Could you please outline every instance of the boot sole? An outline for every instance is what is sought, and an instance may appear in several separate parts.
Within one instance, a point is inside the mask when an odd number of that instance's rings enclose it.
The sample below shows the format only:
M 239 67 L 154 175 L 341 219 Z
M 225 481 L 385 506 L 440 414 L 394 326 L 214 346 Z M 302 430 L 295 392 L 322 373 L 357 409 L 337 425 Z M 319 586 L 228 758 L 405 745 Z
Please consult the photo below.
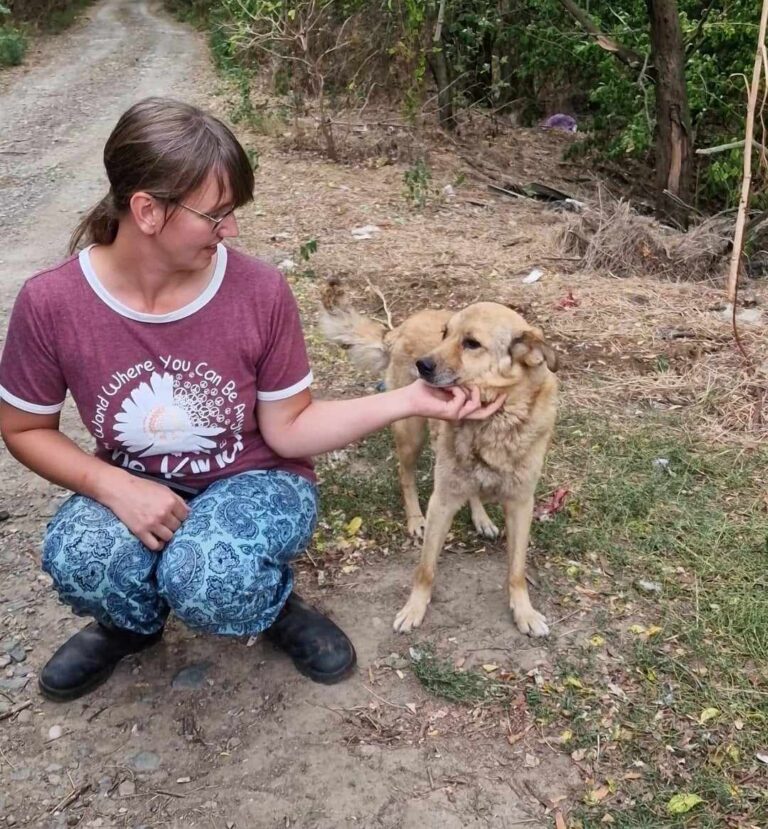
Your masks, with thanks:
M 356 666 L 356 659 L 353 659 L 351 663 L 333 674 L 315 672 L 308 668 L 293 660 L 292 661 L 296 669 L 304 676 L 317 683 L 328 685 L 334 684 L 340 682 L 351 674 Z

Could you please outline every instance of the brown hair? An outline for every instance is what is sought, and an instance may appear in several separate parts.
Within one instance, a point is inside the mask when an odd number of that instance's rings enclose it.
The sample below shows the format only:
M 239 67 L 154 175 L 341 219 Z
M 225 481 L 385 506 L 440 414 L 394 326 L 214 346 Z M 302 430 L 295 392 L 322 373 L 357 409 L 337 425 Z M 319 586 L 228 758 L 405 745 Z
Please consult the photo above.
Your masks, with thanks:
M 228 183 L 233 190 L 233 207 L 239 207 L 253 199 L 254 180 L 253 169 L 246 153 L 230 129 L 218 119 L 189 104 L 166 98 L 151 97 L 134 104 L 120 118 L 104 147 L 104 164 L 110 185 L 108 194 L 87 213 L 70 238 L 70 253 L 74 253 L 81 241 L 86 243 L 109 244 L 115 240 L 121 215 L 128 209 L 131 197 L 142 190 L 170 203 L 182 201 L 202 184 L 211 172 L 215 175 L 222 193 Z

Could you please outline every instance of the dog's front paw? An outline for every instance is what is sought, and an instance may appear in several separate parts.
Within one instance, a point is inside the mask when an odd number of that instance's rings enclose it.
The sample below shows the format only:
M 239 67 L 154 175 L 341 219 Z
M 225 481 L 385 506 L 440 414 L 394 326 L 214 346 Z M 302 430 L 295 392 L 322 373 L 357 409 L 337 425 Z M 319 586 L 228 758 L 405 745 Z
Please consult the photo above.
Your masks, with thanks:
M 473 522 L 475 529 L 479 536 L 492 540 L 498 538 L 500 532 L 498 528 L 486 514 L 483 518 L 473 518 Z
M 413 516 L 407 518 L 407 530 L 409 535 L 415 539 L 422 540 L 424 536 L 425 524 L 425 520 L 424 516 Z
M 537 611 L 531 605 L 520 609 L 513 609 L 514 620 L 520 632 L 533 637 L 545 637 L 549 635 L 549 630 L 545 616 Z
M 393 626 L 394 631 L 402 633 L 407 633 L 420 626 L 426 613 L 428 603 L 418 597 L 412 595 L 406 604 L 396 616 Z

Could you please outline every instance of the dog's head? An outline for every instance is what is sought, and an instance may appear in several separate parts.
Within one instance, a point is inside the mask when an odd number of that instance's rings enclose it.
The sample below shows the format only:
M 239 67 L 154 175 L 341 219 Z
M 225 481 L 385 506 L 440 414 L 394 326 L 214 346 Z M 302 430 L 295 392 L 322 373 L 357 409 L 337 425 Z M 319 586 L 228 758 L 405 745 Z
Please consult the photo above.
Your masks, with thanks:
M 503 305 L 493 302 L 480 302 L 471 305 L 453 315 L 445 326 L 442 344 L 415 362 L 419 377 L 434 386 L 446 386 L 459 385 L 479 388 L 481 393 L 487 389 L 490 395 L 512 387 L 533 374 L 541 375 L 556 371 L 558 363 L 556 352 L 545 340 L 540 330 L 528 324 L 518 313 Z

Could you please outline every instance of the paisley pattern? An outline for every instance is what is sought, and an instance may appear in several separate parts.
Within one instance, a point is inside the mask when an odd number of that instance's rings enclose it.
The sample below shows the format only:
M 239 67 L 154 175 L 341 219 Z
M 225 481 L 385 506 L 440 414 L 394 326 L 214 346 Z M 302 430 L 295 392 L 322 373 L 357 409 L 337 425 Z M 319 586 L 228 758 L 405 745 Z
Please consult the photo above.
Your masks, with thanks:
M 317 520 L 317 496 L 315 485 L 298 475 L 277 470 L 247 472 L 216 482 L 189 501 L 190 514 L 160 554 L 149 551 L 105 506 L 78 494 L 67 500 L 50 522 L 43 547 L 43 569 L 50 574 L 61 599 L 76 613 L 140 633 L 153 633 L 162 627 L 170 610 L 192 629 L 223 635 L 253 635 L 271 626 L 294 585 L 290 564 L 308 545 Z

